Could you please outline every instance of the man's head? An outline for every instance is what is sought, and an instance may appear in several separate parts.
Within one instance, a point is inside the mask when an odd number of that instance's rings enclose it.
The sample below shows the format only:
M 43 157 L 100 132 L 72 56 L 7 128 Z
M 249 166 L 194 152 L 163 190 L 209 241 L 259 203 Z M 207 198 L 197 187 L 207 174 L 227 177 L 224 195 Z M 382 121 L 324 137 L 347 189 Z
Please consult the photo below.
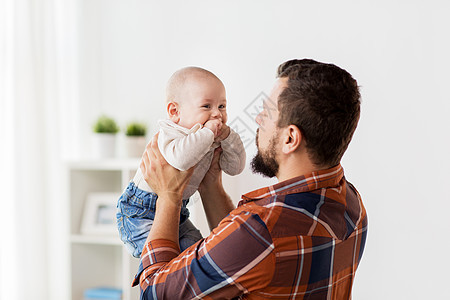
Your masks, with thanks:
M 209 71 L 198 67 L 186 67 L 175 72 L 171 77 L 168 82 L 166 90 L 166 96 L 167 112 L 170 119 L 181 126 L 186 128 L 190 128 L 198 123 L 203 124 L 212 119 L 220 119 L 224 125 L 227 120 L 225 87 L 218 77 Z
M 257 138 L 258 152 L 252 163 L 254 171 L 264 173 L 260 164 L 268 161 L 268 165 L 277 166 L 271 168 L 278 173 L 280 154 L 288 154 L 304 150 L 312 165 L 316 168 L 328 168 L 338 164 L 348 146 L 359 120 L 360 108 L 360 95 L 357 83 L 348 72 L 332 64 L 325 64 L 308 59 L 287 61 L 279 66 L 277 75 L 278 79 L 270 98 L 266 101 L 264 109 L 257 118 L 260 129 Z

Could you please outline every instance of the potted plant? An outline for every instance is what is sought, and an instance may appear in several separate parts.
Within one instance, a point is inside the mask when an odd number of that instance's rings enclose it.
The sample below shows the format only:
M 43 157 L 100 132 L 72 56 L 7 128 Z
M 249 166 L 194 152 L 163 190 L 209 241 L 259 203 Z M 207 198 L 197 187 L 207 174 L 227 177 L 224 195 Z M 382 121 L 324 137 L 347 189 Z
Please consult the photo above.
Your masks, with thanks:
M 147 126 L 145 123 L 135 122 L 131 122 L 127 124 L 125 132 L 125 145 L 126 155 L 129 157 L 141 157 L 146 145 L 146 140 Z
M 93 140 L 93 153 L 96 158 L 110 158 L 115 157 L 116 151 L 116 135 L 119 131 L 119 127 L 113 118 L 105 115 L 101 115 L 96 121 L 93 126 L 93 133 L 94 131 Z

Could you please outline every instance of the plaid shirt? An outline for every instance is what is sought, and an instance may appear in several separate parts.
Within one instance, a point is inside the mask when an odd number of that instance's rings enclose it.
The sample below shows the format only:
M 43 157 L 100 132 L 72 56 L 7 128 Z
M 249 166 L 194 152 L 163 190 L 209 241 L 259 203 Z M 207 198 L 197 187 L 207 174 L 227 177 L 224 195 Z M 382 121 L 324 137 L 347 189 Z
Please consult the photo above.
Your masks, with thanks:
M 179 248 L 175 243 L 165 240 L 153 240 L 145 245 L 141 258 L 141 272 L 137 275 L 134 286 L 140 281 L 142 299 L 231 299 L 236 296 L 245 299 L 351 299 L 351 289 L 356 270 L 363 252 L 367 231 L 367 216 L 359 194 L 353 186 L 345 180 L 343 168 L 339 165 L 333 168 L 298 177 L 245 194 L 237 208 L 230 213 L 207 238 L 201 240 L 180 254 Z

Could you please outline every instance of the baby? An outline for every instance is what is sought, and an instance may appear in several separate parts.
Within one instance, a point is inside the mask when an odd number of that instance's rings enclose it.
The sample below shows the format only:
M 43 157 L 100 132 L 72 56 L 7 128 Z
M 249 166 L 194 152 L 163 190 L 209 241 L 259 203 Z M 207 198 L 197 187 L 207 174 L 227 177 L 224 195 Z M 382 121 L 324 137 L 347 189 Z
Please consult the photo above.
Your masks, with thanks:
M 158 138 L 158 147 L 167 162 L 179 170 L 186 170 L 195 166 L 194 172 L 183 194 L 183 205 L 181 209 L 179 235 L 181 251 L 203 238 L 197 228 L 188 220 L 189 212 L 186 206 L 190 197 L 194 194 L 209 168 L 216 148 L 221 146 L 223 151 L 219 160 L 220 168 L 226 173 L 233 176 L 242 172 L 245 166 L 245 150 L 239 135 L 226 125 L 227 120 L 226 103 L 226 94 L 224 85 L 214 74 L 204 69 L 196 67 L 188 67 L 175 72 L 171 77 L 168 83 L 166 93 L 166 100 L 168 119 L 159 121 L 160 130 Z M 139 167 L 135 176 L 119 199 L 118 203 L 117 224 L 122 241 L 126 244 L 128 250 L 134 257 L 139 257 L 154 219 L 157 196 L 151 189 L 144 179 Z

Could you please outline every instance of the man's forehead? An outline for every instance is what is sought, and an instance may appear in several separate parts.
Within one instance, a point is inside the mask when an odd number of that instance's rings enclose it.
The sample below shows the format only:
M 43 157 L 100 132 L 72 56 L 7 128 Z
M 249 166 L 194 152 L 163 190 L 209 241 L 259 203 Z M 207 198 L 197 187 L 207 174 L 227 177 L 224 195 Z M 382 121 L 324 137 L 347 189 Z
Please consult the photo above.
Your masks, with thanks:
M 281 78 L 277 78 L 275 82 L 271 92 L 268 98 L 267 98 L 263 101 L 263 105 L 266 107 L 277 108 L 278 98 L 279 96 L 287 86 L 287 80 L 289 80 L 285 77 Z

